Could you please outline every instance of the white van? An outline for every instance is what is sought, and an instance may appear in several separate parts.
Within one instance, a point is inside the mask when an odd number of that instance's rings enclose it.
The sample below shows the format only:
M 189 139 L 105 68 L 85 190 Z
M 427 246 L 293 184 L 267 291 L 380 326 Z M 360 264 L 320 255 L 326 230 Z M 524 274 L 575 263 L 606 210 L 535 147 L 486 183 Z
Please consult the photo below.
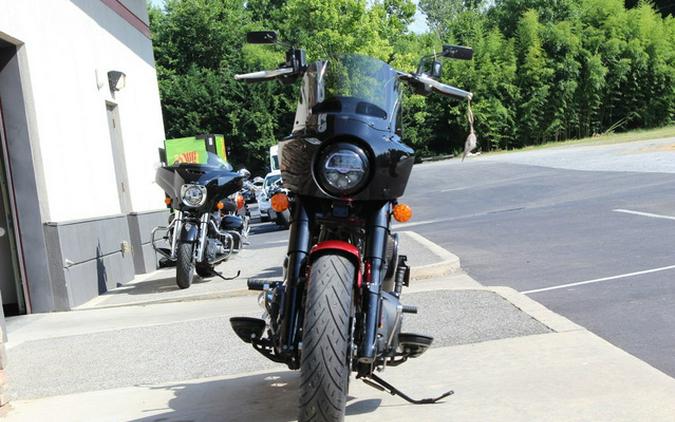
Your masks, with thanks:
M 278 153 L 278 145 L 275 145 L 270 147 L 269 151 L 270 157 L 270 168 L 271 172 L 279 171 L 280 169 Z

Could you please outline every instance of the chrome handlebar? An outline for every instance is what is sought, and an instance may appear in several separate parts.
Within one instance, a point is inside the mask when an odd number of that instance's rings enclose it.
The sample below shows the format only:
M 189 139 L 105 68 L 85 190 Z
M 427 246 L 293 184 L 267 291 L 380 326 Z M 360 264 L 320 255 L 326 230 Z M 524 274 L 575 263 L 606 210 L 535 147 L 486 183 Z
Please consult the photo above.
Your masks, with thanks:
M 254 72 L 243 74 L 237 74 L 234 76 L 235 80 L 266 80 L 273 79 L 278 77 L 292 74 L 294 72 L 293 68 L 280 68 L 273 70 L 266 70 Z
M 416 80 L 426 85 L 429 85 L 431 88 L 444 95 L 457 97 L 464 99 L 471 99 L 473 95 L 472 93 L 450 85 L 444 84 L 429 77 L 426 75 L 423 74 L 419 75 L 412 75 Z
M 398 71 L 400 78 L 410 81 L 414 81 L 430 87 L 438 93 L 448 96 L 452 96 L 463 99 L 471 99 L 473 95 L 472 93 L 450 85 L 444 84 L 432 78 L 425 74 L 411 74 Z M 293 74 L 295 71 L 289 67 L 285 67 L 273 70 L 266 70 L 242 74 L 237 74 L 234 76 L 235 80 L 263 81 Z

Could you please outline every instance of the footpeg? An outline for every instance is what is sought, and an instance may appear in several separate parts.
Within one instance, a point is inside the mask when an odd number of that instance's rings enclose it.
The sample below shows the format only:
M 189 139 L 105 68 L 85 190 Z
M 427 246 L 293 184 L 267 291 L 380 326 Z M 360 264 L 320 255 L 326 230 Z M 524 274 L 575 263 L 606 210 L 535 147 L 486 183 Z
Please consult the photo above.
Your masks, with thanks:
M 260 279 L 248 279 L 247 286 L 249 290 L 258 291 L 263 291 L 277 286 L 282 283 L 280 281 L 276 281 Z
M 261 338 L 267 323 L 262 319 L 247 317 L 231 317 L 230 322 L 233 330 L 241 340 L 247 343 L 250 343 Z
M 412 358 L 418 357 L 428 350 L 433 341 L 433 337 L 411 333 L 400 333 L 398 337 L 399 341 L 399 347 L 401 348 L 403 355 Z
M 402 305 L 402 309 L 401 312 L 404 313 L 417 314 L 418 311 L 416 306 L 412 305 Z

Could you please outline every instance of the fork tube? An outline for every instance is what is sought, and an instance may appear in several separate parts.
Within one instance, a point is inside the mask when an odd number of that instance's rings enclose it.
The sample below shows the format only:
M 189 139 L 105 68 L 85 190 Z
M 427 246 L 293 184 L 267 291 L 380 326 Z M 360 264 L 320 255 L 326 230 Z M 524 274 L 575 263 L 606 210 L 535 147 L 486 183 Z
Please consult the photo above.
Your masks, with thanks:
M 208 224 L 210 217 L 210 213 L 207 212 L 202 214 L 200 221 L 198 246 L 196 258 L 197 262 L 202 262 L 206 245 L 207 236 L 208 230 Z
M 171 249 L 171 258 L 174 259 L 176 258 L 176 254 L 177 242 L 179 235 L 182 229 L 183 221 L 183 215 L 182 211 L 177 210 L 174 219 L 175 224 L 172 238 Z
M 294 207 L 294 217 L 291 221 L 287 256 L 288 258 L 282 311 L 280 317 L 280 339 L 282 352 L 292 352 L 296 337 L 300 302 L 302 291 L 297 287 L 309 252 L 310 242 L 310 227 L 308 214 L 299 197 L 296 197 Z
M 368 364 L 372 363 L 375 359 L 376 355 L 377 329 L 380 312 L 380 301 L 382 282 L 382 271 L 383 267 L 387 232 L 390 209 L 390 203 L 386 203 L 378 210 L 373 213 L 369 219 L 367 228 L 368 232 L 368 236 L 366 246 L 366 260 L 369 260 L 371 265 L 371 276 L 367 286 L 366 301 L 365 335 L 361 347 L 359 355 L 359 361 Z

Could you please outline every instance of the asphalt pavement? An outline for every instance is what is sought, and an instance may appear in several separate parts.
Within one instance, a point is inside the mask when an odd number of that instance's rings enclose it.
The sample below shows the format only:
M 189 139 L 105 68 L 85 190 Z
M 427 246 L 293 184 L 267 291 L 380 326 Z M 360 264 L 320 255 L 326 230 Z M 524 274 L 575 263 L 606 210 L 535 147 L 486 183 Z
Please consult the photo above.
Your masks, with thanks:
M 414 230 L 459 255 L 465 270 L 485 285 L 505 285 L 524 292 L 607 278 L 611 279 L 529 294 L 532 298 L 672 376 L 675 376 L 675 273 L 675 232 L 675 139 L 602 146 L 557 148 L 482 157 L 461 162 L 456 160 L 415 166 L 405 199 L 414 207 L 416 223 Z M 655 271 L 645 274 L 625 275 L 644 271 Z

